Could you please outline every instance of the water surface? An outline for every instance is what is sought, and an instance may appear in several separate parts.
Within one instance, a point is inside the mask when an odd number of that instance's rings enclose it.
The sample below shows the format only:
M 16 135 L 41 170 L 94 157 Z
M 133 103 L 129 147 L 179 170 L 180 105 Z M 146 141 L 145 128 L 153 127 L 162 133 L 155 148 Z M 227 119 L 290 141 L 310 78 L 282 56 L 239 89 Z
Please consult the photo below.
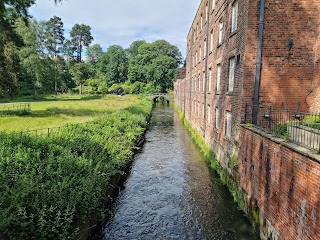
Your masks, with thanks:
M 216 173 L 209 170 L 199 151 L 192 142 L 186 130 L 182 127 L 177 115 L 172 108 L 159 104 L 154 110 L 150 129 L 146 135 L 146 142 L 141 153 L 136 156 L 130 175 L 125 183 L 124 187 L 113 207 L 114 217 L 105 225 L 104 234 L 104 240 L 141 239 L 149 240 L 164 239 L 205 239 L 228 240 L 239 239 L 244 240 L 259 239 L 246 219 L 233 201 L 231 196 L 221 183 Z

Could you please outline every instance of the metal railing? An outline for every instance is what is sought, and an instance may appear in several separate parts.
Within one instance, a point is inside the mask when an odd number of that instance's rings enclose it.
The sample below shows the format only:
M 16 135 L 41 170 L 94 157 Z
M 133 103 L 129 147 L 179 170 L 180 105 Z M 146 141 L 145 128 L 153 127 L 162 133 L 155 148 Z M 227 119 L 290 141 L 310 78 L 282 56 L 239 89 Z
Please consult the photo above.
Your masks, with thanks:
M 254 126 L 265 132 L 273 135 L 274 136 L 283 138 L 290 142 L 317 152 L 320 153 L 320 113 L 316 114 L 312 114 L 303 112 L 299 110 L 299 106 L 296 110 L 287 109 L 282 105 L 279 107 L 266 106 L 258 108 L 258 120 L 256 125 Z M 252 125 L 252 111 L 253 107 L 249 105 L 245 105 L 245 110 L 244 123 Z

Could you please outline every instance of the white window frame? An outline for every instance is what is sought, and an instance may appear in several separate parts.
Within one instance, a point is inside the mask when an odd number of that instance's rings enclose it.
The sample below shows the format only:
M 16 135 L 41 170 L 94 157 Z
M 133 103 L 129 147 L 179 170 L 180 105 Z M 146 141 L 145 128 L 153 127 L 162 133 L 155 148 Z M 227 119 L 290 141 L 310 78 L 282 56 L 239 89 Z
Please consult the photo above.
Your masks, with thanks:
M 208 20 L 208 15 L 209 17 L 208 12 L 208 5 L 209 3 L 207 1 L 206 6 L 206 23 Z
M 202 49 L 200 45 L 199 54 L 199 62 L 200 64 L 202 57 L 201 59 L 202 55 Z
M 229 59 L 229 79 L 228 88 L 228 92 L 233 92 L 234 88 L 234 84 L 235 70 L 235 57 L 233 57 Z
M 203 120 L 205 116 L 205 106 L 203 102 L 202 104 L 202 116 Z
M 221 88 L 221 63 L 217 65 L 217 75 L 216 90 L 218 92 L 220 92 Z
M 198 54 L 196 50 L 196 59 L 195 66 L 198 62 Z
M 202 83 L 203 87 L 203 92 L 205 92 L 205 72 L 203 72 L 203 85 Z
M 215 111 L 215 129 L 218 130 L 219 128 L 219 116 L 220 112 L 219 114 L 219 108 L 216 108 Z
M 223 36 L 223 29 L 224 25 L 223 21 L 220 21 L 219 24 L 219 30 L 218 43 L 219 45 L 222 44 Z
M 213 29 L 210 34 L 210 52 L 212 52 L 213 48 Z
M 236 31 L 237 30 L 238 14 L 238 1 L 235 1 L 232 6 L 232 20 L 231 29 L 231 33 Z
M 216 0 L 212 0 L 212 10 L 214 10 L 216 5 Z
M 212 106 L 208 105 L 208 109 L 207 112 L 208 110 L 207 117 L 207 122 L 209 126 L 211 123 L 211 107 Z
M 209 68 L 209 78 L 208 87 L 208 91 L 211 92 L 212 88 L 212 70 L 213 69 Z
M 229 111 L 227 111 L 226 116 L 227 119 L 226 124 L 226 136 L 227 138 L 231 138 L 232 132 L 232 113 Z
M 198 80 L 198 90 L 200 93 L 201 89 L 201 77 L 199 73 Z
M 206 57 L 207 53 L 207 41 L 205 38 L 204 43 L 204 59 Z

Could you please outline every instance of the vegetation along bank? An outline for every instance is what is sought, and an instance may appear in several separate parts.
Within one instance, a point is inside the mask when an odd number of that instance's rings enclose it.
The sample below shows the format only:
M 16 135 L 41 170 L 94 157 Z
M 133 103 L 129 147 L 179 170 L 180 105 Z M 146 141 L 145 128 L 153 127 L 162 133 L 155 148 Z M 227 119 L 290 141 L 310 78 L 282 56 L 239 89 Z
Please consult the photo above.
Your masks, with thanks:
M 123 174 L 123 169 L 132 159 L 136 146 L 137 141 L 144 134 L 152 108 L 152 102 L 142 98 L 138 103 L 110 114 L 105 114 L 96 119 L 82 124 L 74 125 L 64 128 L 57 134 L 41 137 L 36 137 L 26 134 L 0 133 L 0 234 L 0 239 L 75 239 L 78 235 L 81 227 L 93 213 L 101 219 L 106 218 L 107 212 L 105 201 L 109 197 L 106 193 L 106 188 L 113 175 Z

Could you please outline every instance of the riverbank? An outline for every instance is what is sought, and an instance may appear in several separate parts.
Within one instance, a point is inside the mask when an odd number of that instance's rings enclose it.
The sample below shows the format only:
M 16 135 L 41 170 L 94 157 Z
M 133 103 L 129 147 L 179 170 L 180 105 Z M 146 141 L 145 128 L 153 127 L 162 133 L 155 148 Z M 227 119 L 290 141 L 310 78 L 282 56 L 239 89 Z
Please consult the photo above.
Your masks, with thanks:
M 228 189 L 233 198 L 234 202 L 236 202 L 239 208 L 244 212 L 251 222 L 256 231 L 259 232 L 259 212 L 254 205 L 250 206 L 247 206 L 245 196 L 241 189 L 239 182 L 239 175 L 237 171 L 238 165 L 238 158 L 233 157 L 230 165 L 231 173 L 230 173 L 225 169 L 223 168 L 217 159 L 213 151 L 205 142 L 203 138 L 191 125 L 185 117 L 183 113 L 178 106 L 174 103 L 174 107 L 178 114 L 181 122 L 190 134 L 191 137 L 195 144 L 199 147 L 201 151 L 204 156 L 207 163 L 211 169 L 217 172 L 222 182 Z
M 16 134 L 0 133 L 0 179 L 2 193 L 0 199 L 0 231 L 5 239 L 74 239 L 78 236 L 81 228 L 90 216 L 96 215 L 98 219 L 104 219 L 108 213 L 105 204 L 110 192 L 106 191 L 106 187 L 115 176 L 123 174 L 124 169 L 131 160 L 136 149 L 137 140 L 143 135 L 147 126 L 147 120 L 150 116 L 152 108 L 152 101 L 141 98 L 138 103 L 126 108 L 104 116 L 81 125 L 72 125 L 56 134 L 41 138 L 23 134 Z
M 134 239 L 226 239 L 230 240 L 243 239 L 258 239 L 248 221 L 239 210 L 227 190 L 223 185 L 215 172 L 210 171 L 199 150 L 181 124 L 178 117 L 173 108 L 163 104 L 157 104 L 154 108 L 149 130 L 146 134 L 146 141 L 140 153 L 136 155 L 129 175 L 119 196 L 113 205 L 112 210 L 113 216 L 105 225 L 101 239 L 111 240 Z

